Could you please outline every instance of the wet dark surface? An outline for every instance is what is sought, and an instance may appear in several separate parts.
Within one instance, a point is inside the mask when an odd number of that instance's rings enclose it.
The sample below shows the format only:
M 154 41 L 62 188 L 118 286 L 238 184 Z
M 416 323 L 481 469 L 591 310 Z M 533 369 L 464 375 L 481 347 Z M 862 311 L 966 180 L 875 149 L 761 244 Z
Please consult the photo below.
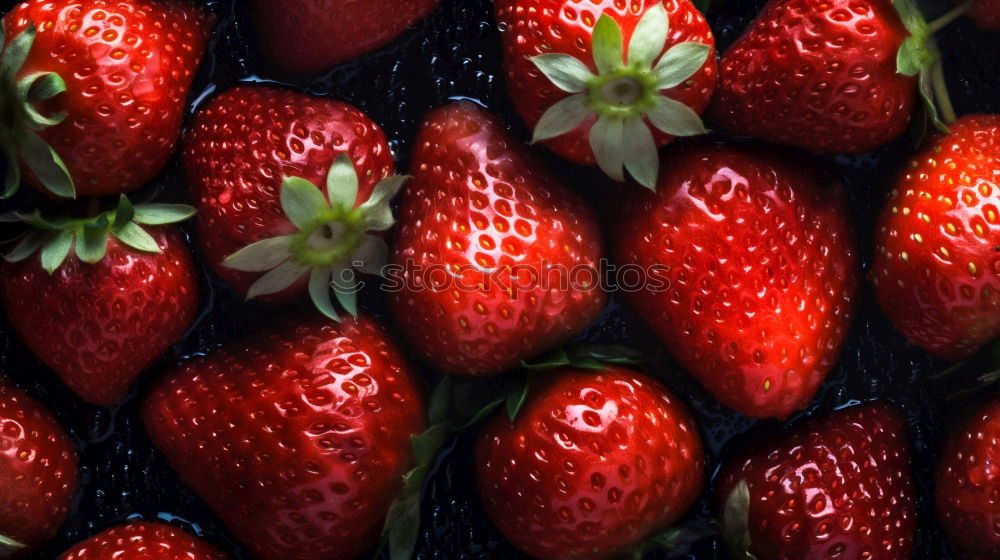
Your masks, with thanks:
M 11 335 L 7 323 L 0 323 L 0 371 L 53 409 L 72 434 L 81 451 L 81 487 L 72 512 L 59 537 L 31 559 L 52 559 L 75 542 L 132 517 L 170 519 L 200 534 L 242 560 L 250 558 L 191 492 L 180 485 L 144 433 L 137 414 L 139 396 L 152 378 L 185 355 L 206 350 L 265 323 L 272 311 L 240 300 L 202 267 L 204 315 L 184 341 L 145 374 L 128 399 L 111 411 L 80 403 Z M 354 103 L 384 127 L 403 171 L 422 114 L 452 97 L 476 98 L 505 118 L 522 138 L 529 137 L 511 109 L 501 82 L 499 36 L 487 0 L 443 0 L 440 10 L 387 48 L 312 80 L 295 82 L 295 87 Z M 951 419 L 985 394 L 948 400 L 946 396 L 973 385 L 974 370 L 939 382 L 928 378 L 947 365 L 908 345 L 890 328 L 867 289 L 860 292 L 858 318 L 838 363 L 805 414 L 872 399 L 885 399 L 898 406 L 908 417 L 922 507 L 916 559 L 939 560 L 958 558 L 946 545 L 934 520 L 930 495 L 936 455 Z M 497 532 L 479 508 L 472 488 L 469 435 L 452 440 L 440 458 L 426 489 L 423 526 L 416 557 L 421 559 L 522 558 Z M 633 314 L 612 302 L 601 319 L 581 339 L 628 344 L 658 357 L 648 369 L 686 399 L 695 410 L 710 457 L 710 473 L 714 473 L 719 460 L 741 443 L 754 423 L 716 404 L 699 386 L 672 367 L 653 336 Z M 959 113 L 1000 111 L 1000 33 L 987 34 L 963 18 L 940 34 L 952 96 Z M 224 19 L 192 94 L 191 112 L 199 102 L 241 80 L 285 81 L 255 54 L 252 31 L 240 0 L 208 2 Z M 851 195 L 851 218 L 857 225 L 865 269 L 870 264 L 872 227 L 890 180 L 909 152 L 912 140 L 905 138 L 867 157 L 811 159 L 820 167 L 842 179 Z M 718 0 L 708 14 L 722 50 L 739 35 L 763 2 Z M 601 209 L 615 192 L 591 170 L 574 167 L 540 150 L 542 156 Z M 154 184 L 161 200 L 182 200 L 184 190 L 175 161 Z M 718 540 L 707 539 L 679 558 L 718 560 L 728 558 Z M 383 316 L 384 303 L 376 290 L 369 289 L 362 304 L 375 315 Z M 705 499 L 686 517 L 687 522 L 704 523 L 711 516 Z M 43 202 L 24 192 L 4 207 L 30 208 Z M 933 17 L 946 10 L 944 3 L 929 3 L 924 11 Z M 780 430 L 781 424 L 770 420 L 756 429 Z M 15 3 L 0 0 L 4 12 Z

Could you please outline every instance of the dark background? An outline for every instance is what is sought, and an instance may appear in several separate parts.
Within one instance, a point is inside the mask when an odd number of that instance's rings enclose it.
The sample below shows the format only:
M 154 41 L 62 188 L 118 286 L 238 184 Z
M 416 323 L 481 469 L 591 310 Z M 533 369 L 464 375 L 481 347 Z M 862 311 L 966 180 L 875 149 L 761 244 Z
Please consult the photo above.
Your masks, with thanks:
M 139 398 L 153 376 L 185 356 L 206 350 L 266 323 L 273 312 L 262 306 L 244 303 L 202 267 L 204 313 L 183 342 L 146 373 L 123 404 L 108 410 L 81 403 L 11 335 L 7 322 L 0 322 L 0 372 L 50 407 L 70 431 L 81 452 L 80 488 L 70 515 L 58 538 L 31 559 L 52 559 L 74 543 L 130 518 L 159 519 L 176 523 L 204 537 L 242 560 L 251 560 L 195 495 L 181 485 L 144 434 L 137 412 Z M 192 92 L 189 114 L 205 99 L 241 80 L 282 82 L 315 94 L 327 95 L 357 105 L 386 130 L 401 170 L 405 170 L 410 147 L 423 113 L 451 99 L 465 96 L 479 101 L 502 116 L 524 140 L 529 136 L 511 109 L 502 84 L 499 36 L 488 0 L 445 0 L 434 14 L 386 48 L 338 68 L 321 78 L 293 83 L 285 81 L 258 56 L 245 8 L 240 0 L 206 1 L 223 19 Z M 859 295 L 859 314 L 839 361 L 808 410 L 793 418 L 863 401 L 882 398 L 901 408 L 908 420 L 921 499 L 921 522 L 916 560 L 955 560 L 936 523 L 930 498 L 937 452 L 952 420 L 991 390 L 953 398 L 948 396 L 975 385 L 975 367 L 940 381 L 929 377 L 947 366 L 905 343 L 882 316 L 866 286 Z M 416 557 L 422 559 L 524 558 L 503 539 L 481 511 L 473 491 L 469 454 L 471 435 L 452 439 L 437 461 L 425 491 L 422 529 Z M 630 312 L 612 301 L 601 319 L 580 339 L 632 345 L 657 357 L 646 370 L 664 381 L 694 407 L 709 456 L 709 473 L 714 476 L 719 460 L 741 444 L 751 428 L 775 431 L 783 425 L 776 421 L 753 422 L 720 406 L 672 364 L 648 329 Z M 1000 111 L 1000 33 L 985 33 L 963 18 L 939 34 L 951 93 L 959 114 Z M 875 153 L 858 157 L 811 158 L 817 166 L 842 180 L 851 196 L 851 218 L 857 227 L 866 272 L 871 262 L 871 232 L 889 183 L 912 149 L 912 138 L 904 138 Z M 721 52 L 738 36 L 764 3 L 760 0 L 716 0 L 708 13 Z M 592 170 L 575 167 L 539 150 L 540 155 L 602 210 L 615 191 Z M 174 161 L 151 186 L 161 200 L 183 200 L 185 189 Z M 703 560 L 728 559 L 718 539 L 706 538 L 692 550 L 675 553 L 673 557 Z M 46 203 L 24 188 L 15 200 L 0 204 L 0 210 L 32 208 Z M 705 498 L 694 507 L 684 522 L 706 526 L 711 514 Z M 384 317 L 384 303 L 377 290 L 368 289 L 362 307 Z M 940 0 L 923 6 L 929 20 L 944 12 L 948 5 Z M 0 12 L 9 9 L 16 2 L 0 0 Z M 425 368 L 429 385 L 436 374 Z

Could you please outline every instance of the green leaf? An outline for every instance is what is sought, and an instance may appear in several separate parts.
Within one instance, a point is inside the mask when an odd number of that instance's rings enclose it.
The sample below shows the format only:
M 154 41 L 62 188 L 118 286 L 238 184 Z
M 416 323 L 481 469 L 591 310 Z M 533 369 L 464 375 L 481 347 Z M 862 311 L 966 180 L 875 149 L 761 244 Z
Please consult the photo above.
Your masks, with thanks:
M 572 93 L 579 93 L 585 91 L 589 82 L 595 77 L 588 67 L 582 62 L 570 55 L 559 53 L 548 53 L 533 57 L 531 60 L 548 79 L 561 90 Z
M 591 128 L 589 138 L 590 144 L 600 168 L 610 177 L 620 183 L 625 181 L 623 166 L 624 159 L 623 142 L 624 120 L 620 118 L 600 117 Z
M 621 29 L 615 19 L 606 14 L 602 14 L 594 28 L 592 37 L 592 46 L 595 64 L 599 74 L 608 74 L 624 67 L 623 38 Z
M 383 239 L 370 235 L 365 235 L 360 243 L 351 256 L 351 264 L 362 273 L 381 276 L 388 262 L 389 247 Z
M 72 179 L 63 161 L 53 148 L 34 132 L 28 132 L 23 137 L 20 149 L 21 158 L 27 165 L 47 190 L 56 195 L 65 198 L 75 198 L 75 190 Z
M 42 249 L 40 257 L 42 267 L 47 273 L 52 274 L 63 263 L 71 248 L 74 238 L 74 233 L 70 230 L 64 230 L 57 233 L 50 241 L 46 242 Z
M 9 262 L 20 262 L 31 256 L 40 248 L 42 244 L 51 233 L 46 231 L 38 230 L 31 230 L 25 234 L 14 248 L 3 257 Z
M 198 211 L 192 206 L 181 204 L 173 204 L 145 203 L 134 206 L 134 216 L 132 220 L 136 223 L 146 225 L 161 225 L 177 223 L 188 219 L 194 216 Z
M 134 207 L 125 195 L 120 195 L 117 207 L 116 207 L 112 229 L 119 230 L 123 228 L 133 220 L 134 216 Z
M 711 50 L 708 45 L 690 41 L 675 45 L 667 51 L 659 61 L 653 70 L 657 88 L 661 90 L 671 88 L 679 85 L 690 78 L 705 64 Z
M 329 208 L 327 200 L 315 185 L 304 179 L 297 177 L 286 177 L 283 181 L 280 197 L 283 211 L 290 221 L 300 230 L 305 230 L 317 221 L 323 211 Z
M 503 406 L 508 398 L 507 394 L 496 399 L 489 403 L 481 409 L 465 424 L 458 428 L 459 431 L 463 431 L 479 424 L 484 419 L 498 409 L 502 404 Z
M 76 253 L 78 258 L 85 263 L 93 264 L 98 262 L 103 259 L 106 254 L 108 237 L 110 228 L 106 218 L 103 217 L 94 223 L 85 224 L 78 230 L 76 241 Z
M 326 183 L 327 196 L 331 207 L 335 208 L 354 209 L 357 198 L 359 186 L 357 173 L 353 164 L 347 154 L 340 154 L 331 166 L 328 173 Z
M 5 174 L 4 192 L 0 195 L 0 199 L 6 199 L 11 197 L 17 191 L 21 181 L 21 173 L 18 161 L 13 153 L 7 153 L 7 168 Z
M 633 178 L 641 185 L 655 192 L 659 169 L 659 156 L 655 140 L 647 124 L 641 116 L 625 119 L 623 135 L 624 145 L 624 165 Z
M 409 178 L 409 176 L 390 176 L 377 184 L 368 200 L 363 203 L 359 208 L 364 218 L 364 226 L 366 231 L 386 231 L 396 223 L 392 213 L 391 202 Z
M 587 94 L 581 93 L 573 95 L 561 100 L 553 105 L 543 113 L 533 132 L 532 144 L 538 142 L 562 135 L 575 129 L 583 123 L 592 112 L 587 103 Z
M 120 241 L 126 245 L 137 250 L 150 253 L 161 253 L 159 246 L 152 236 L 135 223 L 129 222 L 122 227 L 117 229 L 112 227 L 112 234 Z
M 428 405 L 428 416 L 431 424 L 439 424 L 447 421 L 451 397 L 452 380 L 450 375 L 444 374 L 432 393 Z
M 506 410 L 509 421 L 513 423 L 527 400 L 530 384 L 527 376 L 519 389 L 512 392 L 506 400 Z
M 315 267 L 310 271 L 309 290 L 310 298 L 318 310 L 332 320 L 340 322 L 340 317 L 333 306 L 330 295 L 331 288 L 330 283 L 332 271 L 331 267 Z
M 647 115 L 651 123 L 663 132 L 679 137 L 700 135 L 707 133 L 699 115 L 689 107 L 678 101 L 662 96 L 658 96 L 655 101 L 656 105 Z
M 23 98 L 32 103 L 53 98 L 66 91 L 66 84 L 60 75 L 54 72 L 40 72 L 27 75 L 19 81 L 19 88 L 24 87 L 24 94 Z
M 226 267 L 245 272 L 264 272 L 275 268 L 289 260 L 292 256 L 289 248 L 294 239 L 294 234 L 266 239 L 247 246 L 226 258 L 222 264 Z
M 750 495 L 748 484 L 745 480 L 741 480 L 734 488 L 726 499 L 723 509 L 721 522 L 723 530 L 723 536 L 728 548 L 735 558 L 742 560 L 755 560 L 750 550 L 751 544 L 751 539 L 749 531 Z
M 649 69 L 656 58 L 662 52 L 668 38 L 669 26 L 669 17 L 662 3 L 658 2 L 644 14 L 638 23 L 631 37 L 628 52 L 628 65 L 642 69 Z
M 556 369 L 560 367 L 569 366 L 571 362 L 567 353 L 563 350 L 558 350 L 540 360 L 540 361 L 531 363 L 522 361 L 522 367 L 525 369 L 538 371 Z
M 340 306 L 352 316 L 358 318 L 357 294 L 358 292 L 358 286 L 354 278 L 354 271 L 349 265 L 344 267 L 338 271 L 336 267 L 333 272 L 333 283 L 334 293 Z
M 293 260 L 288 260 L 260 277 L 248 290 L 247 299 L 254 299 L 266 295 L 279 293 L 290 287 L 307 274 L 311 272 L 310 267 L 297 263 Z
M 13 38 L 10 43 L 3 52 L 3 55 L 0 59 L 0 76 L 14 76 L 17 72 L 24 64 L 34 42 L 36 35 L 36 29 L 33 23 L 21 33 Z

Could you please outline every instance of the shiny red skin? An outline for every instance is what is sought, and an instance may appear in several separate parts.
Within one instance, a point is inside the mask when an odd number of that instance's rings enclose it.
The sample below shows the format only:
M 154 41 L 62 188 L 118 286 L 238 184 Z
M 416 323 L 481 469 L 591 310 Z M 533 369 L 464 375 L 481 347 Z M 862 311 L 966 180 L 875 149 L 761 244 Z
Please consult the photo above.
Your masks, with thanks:
M 896 328 L 911 342 L 943 358 L 957 360 L 968 356 L 1000 335 L 1000 218 L 1000 115 L 969 115 L 950 125 L 951 134 L 934 138 L 911 161 L 894 185 L 876 230 L 876 252 L 871 275 L 879 303 Z
M 431 112 L 420 131 L 411 160 L 412 181 L 402 192 L 396 237 L 389 262 L 396 268 L 391 281 L 403 289 L 391 289 L 390 307 L 401 330 L 419 356 L 439 369 L 462 375 L 495 375 L 516 366 L 523 360 L 563 344 L 598 317 L 607 297 L 596 282 L 602 251 L 601 234 L 592 211 L 508 135 L 502 122 L 472 103 L 460 101 Z M 543 277 L 542 267 L 548 265 L 555 271 Z
M 403 33 L 406 29 L 436 8 L 440 0 L 410 0 L 402 2 L 394 0 L 252 0 L 250 4 L 262 50 L 278 67 L 290 73 L 301 74 L 317 73 L 382 47 Z
M 935 480 L 935 494 L 938 518 L 945 530 L 951 543 L 961 551 L 965 560 L 993 560 L 1000 557 L 1000 445 L 1000 400 L 995 399 L 978 410 L 959 427 L 949 438 L 942 456 Z
M 141 252 L 125 246 L 113 238 L 109 239 L 106 258 L 94 265 L 80 262 L 72 252 L 52 276 L 43 270 L 37 254 L 21 262 L 0 264 L 0 292 L 8 317 L 20 339 L 83 400 L 102 406 L 112 406 L 123 397 L 136 377 L 182 338 L 198 314 L 198 281 L 191 254 L 181 231 L 174 226 L 146 227 L 162 251 L 158 254 Z
M 219 95 L 198 112 L 183 144 L 182 163 L 188 181 L 191 198 L 199 211 L 197 218 L 200 248 L 217 274 L 243 296 L 262 274 L 237 271 L 221 265 L 225 258 L 256 241 L 296 232 L 295 226 L 282 212 L 280 200 L 281 184 L 285 176 L 300 177 L 325 188 L 327 173 L 337 156 L 347 152 L 359 175 L 358 205 L 366 201 L 378 182 L 394 173 L 394 163 L 384 132 L 358 109 L 344 103 L 273 87 L 240 85 Z M 308 283 L 304 279 L 282 292 L 266 297 L 267 301 L 286 302 L 301 299 Z
M 37 548 L 55 536 L 67 515 L 77 486 L 77 455 L 73 444 L 65 430 L 48 410 L 0 376 L 0 535 L 26 545 L 23 554 Z M 17 558 L 24 554 L 9 555 L 0 546 L 0 558 Z
M 476 481 L 485 510 L 504 535 L 515 545 L 535 558 L 595 560 L 612 558 L 625 553 L 656 532 L 666 529 L 685 513 L 701 492 L 704 476 L 704 457 L 697 427 L 686 407 L 657 381 L 631 370 L 610 366 L 600 371 L 565 370 L 548 373 L 530 386 L 528 400 L 513 424 L 502 411 L 480 433 L 475 450 Z
M 823 185 L 802 165 L 770 153 L 721 144 L 704 144 L 675 149 L 664 155 L 657 194 L 635 188 L 622 206 L 614 235 L 617 265 L 643 268 L 647 281 L 637 289 L 621 290 L 625 301 L 652 326 L 676 359 L 722 403 L 746 415 L 756 417 L 784 417 L 806 406 L 837 358 L 841 344 L 849 329 L 858 282 L 858 265 L 853 236 L 844 218 L 846 214 L 839 188 Z
M 751 551 L 758 560 L 911 560 L 917 522 L 916 495 L 912 478 L 910 452 L 903 421 L 897 412 L 886 405 L 877 404 L 851 407 L 805 423 L 767 442 L 758 442 L 723 466 L 717 485 L 717 500 L 720 506 L 739 482 L 745 479 L 750 491 L 749 524 Z
M 187 95 L 215 22 L 214 15 L 184 0 L 29 0 L 19 4 L 2 19 L 8 41 L 34 23 L 39 33 L 18 78 L 37 72 L 57 72 L 66 82 L 67 92 L 47 104 L 46 109 L 53 113 L 66 111 L 65 121 L 39 133 L 60 155 L 74 180 L 77 197 L 125 193 L 143 186 L 161 170 L 172 153 L 179 136 Z M 26 172 L 28 182 L 41 189 L 34 176 Z
M 376 543 L 389 506 L 402 486 L 402 475 L 411 463 L 410 435 L 424 431 L 425 406 L 415 377 L 383 329 L 368 318 L 342 323 L 311 315 L 286 319 L 249 339 L 194 359 L 168 375 L 153 388 L 142 409 L 147 432 L 181 479 L 197 493 L 255 557 L 289 560 L 346 560 L 356 558 Z
M 965 14 L 974 20 L 979 27 L 986 30 L 1000 31 L 1000 0 L 977 0 L 971 9 Z M 961 4 L 962 2 L 958 0 L 952 0 L 956 4 Z
M 623 32 L 624 44 L 628 45 L 636 25 L 649 8 L 661 1 L 668 14 L 670 23 L 668 39 L 664 51 L 681 42 L 692 41 L 709 45 L 711 49 L 707 62 L 688 81 L 661 93 L 690 107 L 700 115 L 708 105 L 718 81 L 714 36 L 704 17 L 689 0 L 634 0 L 626 3 L 619 0 L 591 0 L 583 4 L 578 0 L 496 0 L 495 5 L 497 19 L 503 30 L 504 66 L 508 91 L 519 114 L 530 128 L 534 128 L 545 111 L 559 101 L 572 94 L 559 90 L 529 59 L 545 52 L 570 54 L 586 64 L 595 73 L 592 45 L 593 28 L 601 14 L 607 14 L 618 22 Z M 583 122 L 576 130 L 544 142 L 550 149 L 561 156 L 580 164 L 597 165 L 589 141 L 589 132 L 597 117 L 593 117 Z M 663 146 L 672 141 L 674 137 L 651 127 L 657 146 Z
M 896 58 L 899 47 L 908 35 L 890 0 L 770 0 L 745 33 L 721 56 L 719 89 L 708 113 L 712 121 L 736 133 L 799 147 L 816 153 L 864 153 L 885 145 L 905 131 L 917 102 L 917 79 L 897 72 Z
M 58 560 L 227 560 L 227 556 L 209 544 L 178 529 L 161 523 L 139 522 L 131 522 L 125 525 L 111 528 L 75 546 L 61 556 Z

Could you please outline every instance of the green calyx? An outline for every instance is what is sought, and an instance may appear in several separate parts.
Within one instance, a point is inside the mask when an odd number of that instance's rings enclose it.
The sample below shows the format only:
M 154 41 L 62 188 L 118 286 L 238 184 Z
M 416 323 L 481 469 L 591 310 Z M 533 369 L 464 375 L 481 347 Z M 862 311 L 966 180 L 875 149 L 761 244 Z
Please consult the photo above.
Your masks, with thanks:
M 23 551 L 26 547 L 26 545 L 0 534 L 0 558 L 5 558 L 10 557 Z
M 742 479 L 731 491 L 724 504 L 720 521 L 723 535 L 726 545 L 733 557 L 742 560 L 756 560 L 751 551 L 751 540 L 749 528 L 750 493 L 748 483 Z
M 0 54 L 0 149 L 7 157 L 7 167 L 4 190 L 0 198 L 8 198 L 16 192 L 22 180 L 20 164 L 26 165 L 48 191 L 57 196 L 65 198 L 76 198 L 73 181 L 62 159 L 56 152 L 37 132 L 58 124 L 66 118 L 65 112 L 46 117 L 34 106 L 41 102 L 55 97 L 66 91 L 65 81 L 57 74 L 52 72 L 33 73 L 16 79 L 29 54 L 37 33 L 33 25 L 14 38 L 4 47 L 6 40 L 3 29 L 0 27 L 0 47 L 4 48 Z
M 264 273 L 248 290 L 247 298 L 252 299 L 281 292 L 304 278 L 308 278 L 310 296 L 317 309 L 333 320 L 341 320 L 330 297 L 331 287 L 340 306 L 353 316 L 357 316 L 357 284 L 354 270 L 367 274 L 381 275 L 388 259 L 388 247 L 381 238 L 368 233 L 387 231 L 394 223 L 390 203 L 408 178 L 404 176 L 392 176 L 378 182 L 368 200 L 356 207 L 359 185 L 357 173 L 349 157 L 342 153 L 332 165 L 327 175 L 325 193 L 309 181 L 298 177 L 287 177 L 283 180 L 280 196 L 283 212 L 297 229 L 295 233 L 266 239 L 247 246 L 226 258 L 223 264 L 233 270 Z
M 937 129 L 946 134 L 949 130 L 947 126 L 957 118 L 947 91 L 939 48 L 933 34 L 968 10 L 975 0 L 968 0 L 936 20 L 930 23 L 926 21 L 914 0 L 893 0 L 893 4 L 904 26 L 910 35 L 902 43 L 897 53 L 896 63 L 898 74 L 918 77 L 918 90 L 928 118 Z
M 566 134 L 592 118 L 596 119 L 590 130 L 589 141 L 598 164 L 607 175 L 619 182 L 625 182 L 625 171 L 646 188 L 655 189 L 659 168 L 658 150 L 651 127 L 674 136 L 691 136 L 705 133 L 706 129 L 697 113 L 682 103 L 665 95 L 665 91 L 680 85 L 692 77 L 707 61 L 711 48 L 707 45 L 695 42 L 679 43 L 663 53 L 668 39 L 669 17 L 662 3 L 657 3 L 642 16 L 635 29 L 626 53 L 621 27 L 614 18 L 602 14 L 594 28 L 592 48 L 595 73 L 583 62 L 567 54 L 552 53 L 535 56 L 531 60 L 558 88 L 571 94 L 545 110 L 534 131 L 533 142 L 543 141 Z
M 121 196 L 117 206 L 113 209 L 89 218 L 66 218 L 46 219 L 37 211 L 29 215 L 14 213 L 4 214 L 0 220 L 8 222 L 22 222 L 32 227 L 4 257 L 8 262 L 20 262 L 40 251 L 40 259 L 43 269 L 50 274 L 54 273 L 63 263 L 72 250 L 81 262 L 92 264 L 101 261 L 105 257 L 109 237 L 113 237 L 123 244 L 141 252 L 150 253 L 161 253 L 160 249 L 155 240 L 142 226 L 156 226 L 179 222 L 189 218 L 195 214 L 195 209 L 187 205 L 146 203 L 133 206 L 125 196 Z

